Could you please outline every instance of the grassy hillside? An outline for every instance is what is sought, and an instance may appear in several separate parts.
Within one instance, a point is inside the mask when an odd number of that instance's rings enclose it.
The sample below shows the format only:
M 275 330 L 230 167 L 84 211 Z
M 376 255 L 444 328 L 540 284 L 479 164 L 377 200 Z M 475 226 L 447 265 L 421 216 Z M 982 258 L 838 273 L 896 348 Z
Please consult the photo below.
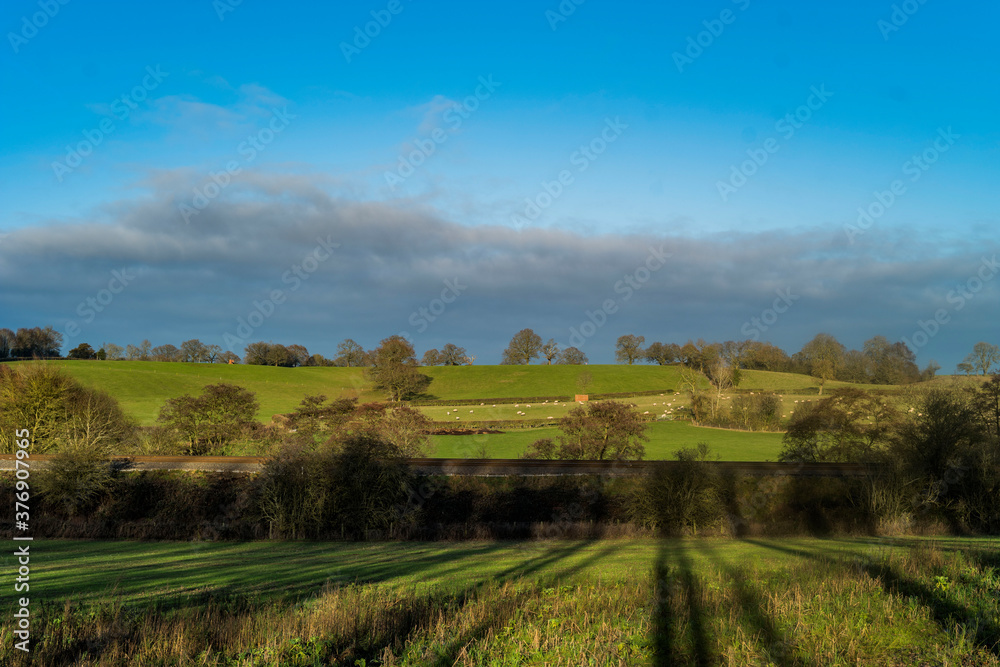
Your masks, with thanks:
M 673 366 L 657 366 L 593 365 L 583 366 L 561 365 L 531 365 L 519 366 L 430 367 L 423 371 L 434 379 L 427 392 L 442 399 L 461 399 L 522 397 L 633 392 L 672 389 L 680 385 L 680 368 Z M 577 382 L 581 375 L 589 374 L 591 380 L 584 391 L 580 389 Z
M 160 408 L 168 397 L 199 393 L 206 384 L 228 382 L 243 386 L 255 392 L 261 405 L 259 417 L 267 422 L 273 414 L 293 411 L 305 395 L 324 394 L 333 398 L 353 391 L 363 400 L 383 400 L 385 396 L 373 391 L 360 368 L 278 368 L 262 366 L 119 361 L 113 362 L 85 361 L 51 361 L 85 384 L 101 388 L 116 397 L 127 411 L 146 425 L 154 423 Z M 433 379 L 428 391 L 433 397 L 443 399 L 503 398 L 508 397 L 567 395 L 578 393 L 577 378 L 583 373 L 589 373 L 592 379 L 587 388 L 587 393 L 603 393 L 673 389 L 679 382 L 679 370 L 674 367 L 642 366 L 533 366 L 515 366 L 430 367 L 421 370 Z
M 748 432 L 692 426 L 689 422 L 651 422 L 645 434 L 651 439 L 645 444 L 647 460 L 673 459 L 676 450 L 694 447 L 703 442 L 709 445 L 712 456 L 718 455 L 724 461 L 776 461 L 782 445 L 783 433 Z M 555 426 L 529 429 L 515 430 L 500 434 L 457 436 L 433 436 L 435 450 L 433 456 L 444 458 L 476 458 L 484 447 L 489 458 L 518 458 L 531 443 L 540 438 L 557 438 L 561 433 Z
M 358 396 L 361 401 L 384 400 L 384 395 L 374 391 L 360 368 L 278 368 L 261 366 L 120 361 L 49 361 L 84 383 L 107 391 L 119 400 L 126 411 L 145 425 L 153 424 L 160 409 L 167 399 L 185 394 L 198 394 L 206 384 L 225 382 L 241 385 L 256 393 L 260 405 L 259 418 L 268 422 L 273 414 L 293 411 L 305 395 L 324 394 L 332 398 L 347 394 Z M 585 394 L 674 390 L 680 386 L 680 368 L 673 366 L 627 365 L 591 365 L 587 366 L 532 365 L 524 366 L 423 367 L 422 371 L 433 378 L 427 394 L 443 400 L 495 399 L 582 394 L 577 381 L 583 373 L 591 376 Z M 803 375 L 746 370 L 739 389 L 785 391 L 788 398 L 799 391 L 815 396 L 816 379 Z M 469 411 L 455 412 L 444 406 L 423 408 L 433 419 L 450 420 Z M 529 417 L 562 416 L 568 406 L 547 405 L 544 414 L 534 402 Z M 517 408 L 498 407 L 495 416 L 475 414 L 478 419 L 516 418 Z M 634 399 L 645 410 L 664 400 L 655 396 Z M 826 389 L 848 384 L 840 382 L 829 382 Z M 682 396 L 677 405 L 687 403 Z
M 106 391 L 119 400 L 125 410 L 146 426 L 154 423 L 161 407 L 167 399 L 185 394 L 199 394 L 205 385 L 224 382 L 240 385 L 254 391 L 261 406 L 257 417 L 268 422 L 273 414 L 293 411 L 305 395 L 320 394 L 335 397 L 347 392 L 360 390 L 362 400 L 376 400 L 380 397 L 370 391 L 369 383 L 364 379 L 362 368 L 276 368 L 263 366 L 123 361 L 109 362 L 87 361 L 54 361 L 46 363 L 57 365 L 82 382 Z

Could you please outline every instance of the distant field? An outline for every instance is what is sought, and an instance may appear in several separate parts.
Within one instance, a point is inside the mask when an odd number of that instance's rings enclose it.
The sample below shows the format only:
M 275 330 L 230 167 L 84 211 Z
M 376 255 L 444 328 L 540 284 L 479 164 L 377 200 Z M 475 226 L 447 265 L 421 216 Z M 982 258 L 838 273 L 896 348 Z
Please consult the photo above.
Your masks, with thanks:
M 99 647 L 101 664 L 422 665 L 805 665 L 999 665 L 1000 601 L 996 595 L 999 545 L 996 539 L 797 539 L 703 539 L 434 543 L 307 543 L 285 542 L 218 543 L 110 542 L 46 540 L 32 545 L 32 657 L 40 664 L 78 664 L 79 652 Z M 0 627 L 0 663 L 20 664 L 10 623 Z M 11 618 L 15 599 L 9 595 L 0 608 Z
M 534 365 L 506 366 L 427 367 L 421 371 L 434 378 L 427 393 L 442 400 L 497 399 L 481 405 L 452 406 L 446 405 L 423 406 L 418 408 L 434 421 L 461 424 L 486 420 L 549 419 L 555 423 L 577 404 L 547 400 L 523 400 L 527 397 L 572 395 L 580 391 L 577 382 L 582 374 L 590 375 L 587 394 L 658 391 L 663 393 L 626 399 L 644 413 L 673 416 L 690 403 L 686 395 L 674 392 L 680 387 L 680 369 L 674 366 L 628 365 L 594 365 L 586 366 Z M 306 395 L 324 394 L 330 398 L 356 394 L 361 401 L 385 400 L 383 396 L 373 391 L 361 368 L 310 367 L 289 369 L 259 366 L 148 362 L 48 361 L 85 383 L 109 391 L 142 425 L 152 425 L 167 398 L 199 393 L 206 384 L 221 382 L 235 383 L 254 391 L 261 406 L 257 417 L 267 423 L 274 414 L 292 412 Z M 781 447 L 781 433 L 753 433 L 694 427 L 687 423 L 656 421 L 650 426 L 647 459 L 673 458 L 674 451 L 706 442 L 723 461 L 775 460 Z M 489 456 L 496 458 L 517 458 L 536 438 L 557 436 L 556 429 L 542 427 L 484 436 L 435 436 L 437 457 L 474 456 L 484 445 Z M 782 417 L 788 418 L 800 403 L 817 400 L 815 378 L 796 374 L 745 370 L 740 390 L 782 391 Z M 939 378 L 933 384 L 954 384 L 958 379 Z M 829 382 L 826 389 L 849 385 L 841 382 Z
M 748 432 L 692 426 L 689 422 L 660 421 L 651 423 L 646 431 L 651 440 L 645 444 L 647 460 L 673 459 L 678 449 L 694 447 L 703 442 L 709 445 L 712 456 L 718 455 L 723 461 L 775 461 L 781 449 L 783 433 Z M 514 430 L 500 434 L 461 436 L 433 436 L 435 447 L 434 456 L 444 458 L 476 458 L 483 446 L 490 458 L 518 458 L 534 440 L 546 437 L 556 439 L 561 432 L 553 426 L 532 429 Z
M 379 396 L 368 391 L 369 383 L 363 378 L 363 368 L 277 368 L 265 366 L 124 361 L 107 362 L 89 361 L 51 361 L 46 363 L 58 366 L 83 383 L 103 389 L 119 400 L 123 408 L 144 425 L 154 424 L 160 409 L 168 398 L 189 394 L 199 394 L 205 385 L 222 382 L 238 384 L 255 392 L 260 405 L 258 417 L 267 423 L 274 414 L 293 411 L 307 394 L 324 394 L 332 398 L 351 391 L 360 391 L 362 400 L 378 400 Z
M 332 398 L 356 391 L 361 401 L 384 400 L 382 395 L 372 391 L 362 369 L 329 367 L 279 368 L 261 366 L 154 362 L 51 361 L 46 363 L 58 366 L 86 384 L 104 389 L 117 398 L 126 410 L 145 425 L 153 424 L 166 398 L 199 393 L 206 384 L 225 382 L 235 383 L 254 391 L 261 406 L 258 417 L 267 422 L 275 414 L 293 411 L 305 395 L 324 394 Z M 434 378 L 427 392 L 436 398 L 462 400 L 466 399 L 571 395 L 581 393 L 576 380 L 585 372 L 592 378 L 586 390 L 588 394 L 669 390 L 678 388 L 680 371 L 674 366 L 626 365 L 592 365 L 586 366 L 532 365 L 528 366 L 492 366 L 428 367 L 421 371 Z M 811 378 L 789 374 L 773 374 L 755 371 L 741 384 L 741 388 L 768 388 L 762 385 L 788 385 L 795 379 L 801 387 L 816 386 Z
M 568 395 L 671 390 L 680 385 L 680 370 L 677 366 L 625 365 L 530 365 L 526 366 L 486 366 L 432 367 L 422 370 L 434 379 L 427 392 L 443 399 L 463 399 L 550 396 Z M 580 389 L 576 381 L 585 374 L 592 378 L 584 391 Z

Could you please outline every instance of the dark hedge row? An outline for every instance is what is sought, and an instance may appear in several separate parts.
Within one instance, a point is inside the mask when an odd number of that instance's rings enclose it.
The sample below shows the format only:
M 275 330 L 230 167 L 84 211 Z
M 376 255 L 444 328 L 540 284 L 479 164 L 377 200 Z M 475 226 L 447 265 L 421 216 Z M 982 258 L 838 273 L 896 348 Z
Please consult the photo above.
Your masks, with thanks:
M 37 495 L 31 499 L 33 536 L 57 538 L 176 540 L 249 540 L 275 538 L 348 539 L 478 539 L 573 538 L 667 533 L 680 534 L 767 535 L 936 531 L 946 529 L 963 532 L 949 517 L 932 513 L 906 517 L 904 523 L 894 527 L 892 517 L 875 516 L 859 502 L 871 480 L 719 477 L 708 474 L 694 459 L 686 470 L 658 473 L 646 478 L 554 477 L 440 477 L 407 475 L 403 486 L 392 492 L 389 522 L 362 529 L 344 525 L 337 515 L 299 530 L 281 529 L 266 508 L 262 476 L 216 473 L 141 472 L 117 474 L 108 490 L 85 511 L 69 515 L 63 507 Z M 7 473 L 0 482 L 0 505 L 13 507 L 14 479 Z M 12 535 L 12 512 L 0 518 L 1 534 Z M 318 480 L 323 488 L 329 488 L 329 481 Z

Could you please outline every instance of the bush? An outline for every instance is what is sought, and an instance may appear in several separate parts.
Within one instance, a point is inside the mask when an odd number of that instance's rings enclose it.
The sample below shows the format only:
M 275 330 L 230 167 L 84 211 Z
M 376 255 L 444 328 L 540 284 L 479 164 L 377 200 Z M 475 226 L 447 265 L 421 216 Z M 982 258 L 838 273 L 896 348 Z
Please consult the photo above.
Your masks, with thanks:
M 312 451 L 297 447 L 286 448 L 265 463 L 265 468 L 258 480 L 258 502 L 261 514 L 269 524 L 272 537 L 299 538 L 318 538 L 326 536 L 365 537 L 369 531 L 389 529 L 400 516 L 410 475 L 398 446 L 371 434 L 358 434 L 347 437 L 339 449 L 331 447 L 321 451 Z
M 997 481 L 1000 465 L 996 439 L 991 437 L 971 405 L 957 394 L 936 390 L 926 394 L 918 417 L 903 425 L 890 453 L 898 463 L 901 473 L 912 480 L 912 502 L 914 510 L 920 513 L 935 515 L 950 523 L 954 531 L 986 530 L 1000 522 L 996 508 L 1000 497 L 1000 485 Z
M 44 495 L 47 502 L 57 505 L 70 517 L 89 511 L 100 497 L 110 488 L 112 481 L 112 474 L 110 462 L 96 451 L 78 448 L 58 452 L 48 463 L 47 467 L 36 472 L 35 478 L 38 489 Z
M 205 386 L 200 397 L 183 396 L 167 400 L 158 417 L 158 421 L 166 425 L 185 441 L 188 455 L 210 454 L 227 444 L 239 438 L 253 433 L 257 424 L 255 416 L 259 406 L 253 392 L 232 384 L 220 383 Z
M 388 530 L 399 516 L 401 508 L 406 501 L 407 489 L 411 474 L 402 460 L 403 453 L 398 446 L 377 436 L 369 434 L 361 434 L 347 438 L 342 449 L 335 457 L 332 476 L 334 509 L 333 516 L 335 528 L 339 527 L 342 534 L 358 537 L 366 536 L 370 530 Z
M 258 505 L 261 515 L 269 523 L 269 537 L 297 538 L 319 537 L 327 520 L 329 484 L 332 462 L 328 456 L 298 448 L 285 448 L 276 456 L 267 461 L 258 480 Z
M 644 525 L 655 528 L 668 535 L 679 535 L 688 530 L 696 532 L 699 526 L 707 526 L 721 519 L 724 514 L 721 490 L 721 481 L 717 472 L 712 466 L 707 465 L 709 450 L 705 443 L 700 443 L 696 449 L 686 449 L 676 452 L 677 463 L 664 463 L 655 467 L 634 496 L 631 514 L 632 520 Z
M 781 400 L 775 393 L 758 393 L 738 394 L 733 397 L 730 408 L 730 425 L 735 428 L 754 431 L 765 430 L 774 430 L 778 428 L 780 420 Z
M 27 428 L 31 431 L 32 452 L 37 454 L 54 452 L 70 448 L 79 448 L 105 453 L 130 447 L 135 443 L 137 428 L 132 420 L 127 417 L 114 398 L 103 392 L 83 385 L 66 375 L 57 368 L 39 362 L 12 367 L 0 365 L 0 451 L 11 453 L 15 452 L 14 431 Z
M 559 446 L 555 447 L 549 438 L 537 440 L 528 450 L 522 458 L 547 458 L 605 460 L 641 460 L 645 452 L 643 442 L 650 440 L 645 434 L 647 420 L 635 410 L 633 406 L 613 401 L 587 402 L 573 409 L 558 422 L 563 435 L 559 437 Z

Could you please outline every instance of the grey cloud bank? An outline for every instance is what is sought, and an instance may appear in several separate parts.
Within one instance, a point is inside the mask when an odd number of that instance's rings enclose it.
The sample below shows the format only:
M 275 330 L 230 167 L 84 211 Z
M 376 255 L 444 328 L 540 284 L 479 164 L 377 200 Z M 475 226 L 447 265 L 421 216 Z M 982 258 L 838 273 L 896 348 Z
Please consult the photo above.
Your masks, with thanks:
M 741 326 L 770 306 L 777 290 L 792 290 L 796 305 L 759 335 L 793 353 L 818 331 L 830 332 L 851 348 L 877 334 L 899 341 L 937 309 L 948 307 L 947 294 L 976 270 L 990 244 L 958 245 L 946 252 L 937 244 L 900 236 L 886 253 L 849 247 L 838 224 L 822 229 L 697 237 L 634 235 L 587 236 L 564 230 L 463 225 L 402 200 L 393 204 L 341 200 L 301 178 L 272 179 L 249 173 L 188 226 L 179 220 L 175 207 L 184 187 L 162 188 L 145 198 L 113 203 L 94 220 L 11 230 L 0 248 L 0 327 L 52 326 L 65 333 L 81 302 L 106 287 L 111 270 L 132 266 L 143 278 L 115 295 L 114 306 L 96 314 L 74 341 L 136 343 L 147 337 L 157 344 L 195 338 L 218 344 L 245 319 L 252 303 L 267 300 L 284 274 L 317 247 L 317 239 L 332 239 L 337 245 L 296 290 L 286 289 L 281 307 L 254 327 L 252 339 L 304 344 L 312 351 L 332 356 L 338 341 L 350 336 L 369 348 L 388 335 L 407 331 L 419 351 L 451 341 L 468 349 L 480 363 L 496 363 L 513 333 L 530 326 L 543 337 L 564 341 L 585 314 L 611 299 L 655 247 L 667 258 L 585 343 L 592 363 L 612 363 L 615 338 L 627 332 L 646 336 L 647 341 L 725 340 L 747 338 Z M 999 300 L 991 282 L 919 354 L 919 363 L 935 357 L 949 373 L 977 340 L 991 340 L 990 320 Z M 463 285 L 462 294 L 427 327 L 414 327 L 409 318 L 441 294 L 444 281 Z

